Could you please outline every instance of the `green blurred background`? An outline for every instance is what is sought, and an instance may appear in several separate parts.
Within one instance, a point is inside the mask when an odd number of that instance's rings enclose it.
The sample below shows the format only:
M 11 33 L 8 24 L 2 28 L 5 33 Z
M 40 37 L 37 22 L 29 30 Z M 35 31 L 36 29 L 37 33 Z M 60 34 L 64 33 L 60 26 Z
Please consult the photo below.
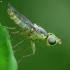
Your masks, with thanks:
M 7 13 L 7 8 L 8 8 L 7 4 L 9 3 L 13 5 L 14 7 L 28 18 L 33 22 L 36 23 L 44 28 L 47 32 L 51 32 L 55 34 L 57 37 L 61 38 L 63 43 L 61 44 L 63 45 L 57 45 L 53 48 L 48 47 L 45 42 L 37 42 L 36 45 L 36 53 L 32 56 L 23 59 L 18 66 L 19 66 L 19 70 L 70 70 L 70 30 L 69 32 L 70 28 L 70 0 L 2 0 L 2 4 L 0 1 L 0 21 L 2 24 L 2 25 L 11 27 L 15 27 L 16 25 L 14 23 L 9 17 Z M 18 62 L 20 58 L 24 55 L 26 55 L 32 53 L 32 51 L 30 50 L 22 50 L 24 51 L 17 52 L 16 51 L 15 56 L 17 60 Z M 31 45 L 29 40 L 27 40 L 24 42 L 13 50 L 21 49 L 19 48 L 23 47 L 30 47 Z M 12 41 L 12 46 L 13 46 L 22 40 L 22 38 L 25 39 L 23 38 L 25 37 L 21 37 L 17 39 Z M 15 35 L 11 35 L 11 39 L 17 36 L 17 34 Z M 14 30 L 9 30 L 12 31 Z M 65 34 L 67 35 L 64 35 Z

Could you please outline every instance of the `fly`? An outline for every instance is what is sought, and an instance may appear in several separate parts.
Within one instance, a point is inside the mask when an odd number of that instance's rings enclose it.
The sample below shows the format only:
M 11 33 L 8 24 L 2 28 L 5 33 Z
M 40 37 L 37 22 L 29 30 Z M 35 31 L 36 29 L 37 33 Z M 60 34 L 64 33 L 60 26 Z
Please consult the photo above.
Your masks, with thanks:
M 30 39 L 31 43 L 31 47 L 30 48 L 32 49 L 33 53 L 22 57 L 19 62 L 25 57 L 27 57 L 34 54 L 35 52 L 35 43 L 36 39 L 38 41 L 44 41 L 42 40 L 46 41 L 46 44 L 51 47 L 52 47 L 58 43 L 58 44 L 62 44 L 61 40 L 52 33 L 47 33 L 45 29 L 41 27 L 36 24 L 34 24 L 28 19 L 23 15 L 16 10 L 12 5 L 8 4 L 8 8 L 9 7 L 7 11 L 10 17 L 15 23 L 16 24 L 20 27 L 21 30 L 19 30 L 19 34 L 26 37 L 26 38 Z M 14 33 L 16 33 L 15 31 Z

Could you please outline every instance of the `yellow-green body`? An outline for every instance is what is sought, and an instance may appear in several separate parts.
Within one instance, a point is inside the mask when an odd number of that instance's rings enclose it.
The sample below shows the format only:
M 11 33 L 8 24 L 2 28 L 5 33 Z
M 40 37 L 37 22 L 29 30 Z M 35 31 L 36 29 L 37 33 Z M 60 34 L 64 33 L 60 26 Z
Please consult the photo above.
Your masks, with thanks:
M 8 10 L 8 14 L 9 14 L 11 19 L 19 26 L 21 30 L 20 34 L 28 38 L 28 39 L 35 40 L 33 41 L 38 40 L 45 40 L 46 36 L 39 31 L 35 31 L 34 29 L 30 27 L 18 18 L 14 12 L 12 12 L 9 8 Z M 35 23 L 34 26 L 37 30 L 39 27 L 39 25 L 38 27 Z
M 8 4 L 9 7 L 7 11 L 10 17 L 15 23 L 16 24 L 20 27 L 20 34 L 26 37 L 32 41 L 38 40 L 38 41 L 42 40 L 46 40 L 47 45 L 49 46 L 53 46 L 57 44 L 57 43 L 61 44 L 61 40 L 58 38 L 52 33 L 48 33 L 41 27 L 35 24 L 31 24 L 33 23 L 29 20 L 23 15 L 16 10 L 12 5 Z
M 41 27 L 35 24 L 34 24 L 28 19 L 23 15 L 16 10 L 12 5 L 8 4 L 8 8 L 9 7 L 7 11 L 10 17 L 15 23 L 16 24 L 20 27 L 20 29 L 18 33 L 23 36 L 24 36 L 29 39 L 30 39 L 31 43 L 31 47 L 30 48 L 32 49 L 33 53 L 22 57 L 19 62 L 25 57 L 26 57 L 30 56 L 34 54 L 36 49 L 35 48 L 35 41 L 41 41 L 45 40 L 47 45 L 51 47 L 57 44 L 57 43 L 61 44 L 62 43 L 60 39 L 56 37 L 53 33 L 48 33 L 44 30 L 45 29 Z M 16 33 L 15 31 L 14 33 Z

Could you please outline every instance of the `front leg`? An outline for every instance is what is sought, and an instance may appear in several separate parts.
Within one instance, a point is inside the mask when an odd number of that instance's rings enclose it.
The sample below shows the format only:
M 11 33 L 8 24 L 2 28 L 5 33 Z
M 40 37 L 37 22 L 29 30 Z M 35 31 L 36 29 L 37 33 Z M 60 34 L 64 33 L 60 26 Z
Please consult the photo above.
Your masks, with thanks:
M 18 62 L 19 64 L 21 60 L 26 57 L 30 56 L 34 54 L 36 49 L 35 48 L 35 44 L 32 40 L 31 42 L 31 46 L 33 47 L 29 47 L 32 49 L 33 53 L 29 54 L 30 55 L 22 56 L 22 57 Z
M 12 30 L 16 30 L 18 26 L 17 24 L 16 27 L 11 27 L 3 26 L 6 28 Z
M 13 30 L 17 29 L 17 27 L 11 27 L 3 26 L 8 29 Z
M 35 42 L 31 41 L 31 44 L 32 48 L 31 46 L 33 53 L 34 54 L 36 49 L 35 46 Z

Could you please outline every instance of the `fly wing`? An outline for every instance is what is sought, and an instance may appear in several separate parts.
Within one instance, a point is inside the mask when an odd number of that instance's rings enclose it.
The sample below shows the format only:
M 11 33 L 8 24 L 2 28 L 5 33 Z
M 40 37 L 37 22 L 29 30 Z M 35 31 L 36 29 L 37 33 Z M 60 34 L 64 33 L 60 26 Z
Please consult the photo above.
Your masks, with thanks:
M 25 16 L 20 13 L 10 4 L 8 4 L 10 10 L 11 9 L 19 19 L 30 27 L 34 29 L 36 32 L 36 29 L 30 20 L 25 17 Z

